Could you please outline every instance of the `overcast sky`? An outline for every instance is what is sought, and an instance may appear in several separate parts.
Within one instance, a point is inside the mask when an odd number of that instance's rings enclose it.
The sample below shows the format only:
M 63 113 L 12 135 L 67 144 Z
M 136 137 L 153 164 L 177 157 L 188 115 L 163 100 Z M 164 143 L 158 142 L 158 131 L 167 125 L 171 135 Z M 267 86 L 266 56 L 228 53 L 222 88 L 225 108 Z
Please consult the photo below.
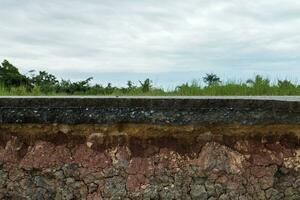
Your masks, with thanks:
M 129 79 L 137 80 L 148 76 L 163 85 L 189 81 L 194 78 L 201 78 L 204 73 L 213 72 L 218 74 L 224 79 L 241 79 L 252 76 L 257 73 L 263 74 L 272 78 L 284 77 L 296 79 L 300 72 L 300 1 L 292 0 L 159 0 L 53 0 L 49 1 L 39 0 L 0 0 L 0 59 L 7 59 L 25 72 L 32 69 L 41 70 L 46 70 L 60 77 L 70 78 L 74 80 L 91 76 L 95 76 L 95 81 L 106 82 L 110 80 L 115 83 L 123 82 Z

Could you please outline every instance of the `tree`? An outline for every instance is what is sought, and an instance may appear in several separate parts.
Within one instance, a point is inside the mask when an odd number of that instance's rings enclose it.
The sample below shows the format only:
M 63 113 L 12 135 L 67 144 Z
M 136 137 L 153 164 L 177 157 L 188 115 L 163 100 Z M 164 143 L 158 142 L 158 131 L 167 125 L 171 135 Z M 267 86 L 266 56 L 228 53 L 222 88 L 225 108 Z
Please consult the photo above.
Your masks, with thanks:
M 83 81 L 73 82 L 72 82 L 69 80 L 63 80 L 58 84 L 56 88 L 56 92 L 60 92 L 70 94 L 74 94 L 76 92 L 82 92 L 82 93 L 86 92 L 91 88 L 89 84 L 89 82 L 94 78 L 90 77 Z
M 246 81 L 248 82 L 245 83 L 249 84 L 254 87 L 259 87 L 264 86 L 268 87 L 270 84 L 270 80 L 259 75 L 256 75 L 254 80 L 250 79 Z
M 279 88 L 287 89 L 288 88 L 295 88 L 296 87 L 291 81 L 285 80 L 278 80 L 278 83 L 277 84 Z
M 112 94 L 114 92 L 115 88 L 116 87 L 113 87 L 111 83 L 108 83 L 105 89 L 105 94 Z
M 221 83 L 220 79 L 216 74 L 210 73 L 211 74 L 206 74 L 205 78 L 204 76 L 203 79 L 203 80 L 208 86 L 217 85 Z
M 129 90 L 133 89 L 134 87 L 133 82 L 129 80 L 128 82 L 127 80 L 127 85 Z
M 47 71 L 40 71 L 38 75 L 34 76 L 32 76 L 31 80 L 34 85 L 40 87 L 40 90 L 45 93 L 48 93 L 54 91 L 56 86 L 59 82 L 55 76 L 46 72 Z
M 139 82 L 141 85 L 142 91 L 145 92 L 149 92 L 152 87 L 152 82 L 148 77 L 145 81 L 144 79 L 144 82 L 139 81 Z
M 28 89 L 31 89 L 32 87 L 30 79 L 28 78 L 24 75 L 19 72 L 18 68 L 13 65 L 6 60 L 4 60 L 0 66 L 0 81 L 2 84 L 8 88 L 15 87 L 24 86 Z

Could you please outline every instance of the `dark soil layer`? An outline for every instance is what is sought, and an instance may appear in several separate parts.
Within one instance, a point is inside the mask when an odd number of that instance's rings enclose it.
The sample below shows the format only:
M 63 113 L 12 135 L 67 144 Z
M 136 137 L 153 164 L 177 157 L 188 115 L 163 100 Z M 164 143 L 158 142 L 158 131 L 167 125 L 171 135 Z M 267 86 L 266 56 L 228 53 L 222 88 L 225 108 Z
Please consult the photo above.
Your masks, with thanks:
M 300 149 L 299 140 L 300 126 L 291 124 L 247 125 L 240 124 L 174 125 L 134 124 L 121 123 L 117 124 L 96 125 L 92 124 L 69 125 L 61 124 L 0 124 L 0 199 L 133 199 L 235 199 L 239 200 L 256 199 L 300 199 Z
M 289 101 L 246 99 L 215 99 L 193 98 L 116 98 L 109 97 L 95 98 L 68 98 L 64 97 L 50 98 L 26 98 L 28 97 L 12 98 L 0 98 L 0 123 L 49 123 L 72 124 L 105 124 L 128 123 L 164 124 L 183 125 L 221 123 L 228 123 L 226 124 L 236 123 L 252 125 L 265 124 L 300 124 L 300 101 Z

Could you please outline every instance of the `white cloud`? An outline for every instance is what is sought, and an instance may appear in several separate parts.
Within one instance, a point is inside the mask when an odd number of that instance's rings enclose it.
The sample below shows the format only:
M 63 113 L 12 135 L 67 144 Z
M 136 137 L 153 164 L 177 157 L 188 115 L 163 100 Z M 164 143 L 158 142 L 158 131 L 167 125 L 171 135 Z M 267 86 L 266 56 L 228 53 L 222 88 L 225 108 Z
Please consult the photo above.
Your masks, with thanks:
M 281 74 L 287 68 L 292 75 L 299 72 L 300 56 L 300 2 L 292 0 L 281 1 L 277 0 L 186 0 L 143 1 L 97 0 L 67 0 L 63 1 L 55 0 L 49 1 L 29 0 L 25 1 L 11 0 L 1 0 L 0 19 L 0 59 L 8 59 L 20 66 L 25 71 L 34 68 L 65 74 L 69 71 L 73 73 L 91 73 L 98 74 L 108 72 L 142 72 L 151 73 L 188 71 L 225 73 L 234 76 L 247 72 L 252 74 L 256 72 L 277 73 Z

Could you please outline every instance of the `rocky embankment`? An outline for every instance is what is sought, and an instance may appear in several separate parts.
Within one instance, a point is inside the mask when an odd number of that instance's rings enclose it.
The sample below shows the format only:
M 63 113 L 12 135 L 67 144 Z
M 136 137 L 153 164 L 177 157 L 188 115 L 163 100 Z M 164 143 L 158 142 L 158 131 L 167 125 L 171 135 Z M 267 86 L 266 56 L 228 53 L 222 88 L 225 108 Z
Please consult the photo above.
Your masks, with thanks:
M 62 104 L 59 99 L 43 99 L 37 105 L 34 99 L 26 98 L 9 101 L 0 99 L 1 112 L 0 137 L 0 199 L 7 199 L 205 199 L 235 199 L 239 200 L 254 199 L 300 199 L 300 122 L 297 108 L 299 102 L 289 102 L 246 100 L 176 100 L 176 106 L 172 100 L 160 100 L 163 104 L 156 103 L 151 100 L 133 100 L 136 104 L 129 99 L 111 100 L 112 104 L 108 104 L 106 99 L 93 99 L 94 103 L 84 103 L 89 99 L 77 100 L 77 106 L 71 102 Z

